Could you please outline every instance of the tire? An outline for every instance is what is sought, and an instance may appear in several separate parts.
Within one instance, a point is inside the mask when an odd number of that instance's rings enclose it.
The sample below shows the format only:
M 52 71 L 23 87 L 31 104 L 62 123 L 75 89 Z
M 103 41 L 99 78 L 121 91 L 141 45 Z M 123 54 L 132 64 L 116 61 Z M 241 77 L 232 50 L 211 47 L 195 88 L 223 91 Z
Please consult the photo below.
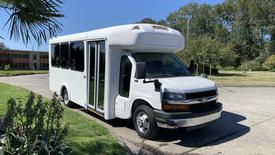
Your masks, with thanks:
M 159 129 L 160 128 L 156 125 L 156 121 L 154 115 L 153 109 L 145 105 L 141 105 L 136 108 L 133 115 L 133 124 L 135 129 L 139 136 L 148 139 L 152 139 L 156 137 L 158 133 Z
M 69 95 L 67 89 L 65 88 L 62 92 L 62 97 L 64 105 L 68 107 L 72 107 L 73 105 L 71 101 L 69 99 Z

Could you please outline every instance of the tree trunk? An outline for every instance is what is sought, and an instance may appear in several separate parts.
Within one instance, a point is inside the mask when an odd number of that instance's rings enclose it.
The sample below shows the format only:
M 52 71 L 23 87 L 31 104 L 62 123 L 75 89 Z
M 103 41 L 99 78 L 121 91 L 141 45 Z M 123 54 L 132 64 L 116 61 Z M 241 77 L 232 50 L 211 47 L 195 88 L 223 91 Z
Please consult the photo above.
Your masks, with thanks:
M 210 63 L 210 69 L 209 74 L 211 77 L 212 73 L 212 67 Z
M 203 62 L 203 74 L 205 74 L 205 64 Z
M 198 77 L 199 72 L 198 74 L 199 68 L 199 64 L 197 62 L 196 70 L 196 74 Z

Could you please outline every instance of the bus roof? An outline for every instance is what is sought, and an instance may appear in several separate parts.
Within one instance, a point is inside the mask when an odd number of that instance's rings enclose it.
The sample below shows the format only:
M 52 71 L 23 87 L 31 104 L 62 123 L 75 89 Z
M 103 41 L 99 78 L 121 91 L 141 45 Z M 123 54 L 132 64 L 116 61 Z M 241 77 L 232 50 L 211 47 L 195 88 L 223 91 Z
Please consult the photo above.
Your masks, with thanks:
M 61 36 L 53 38 L 49 40 L 49 44 L 53 44 L 57 43 L 87 40 L 98 40 L 102 39 L 107 40 L 109 46 L 119 46 L 125 49 L 134 50 L 158 50 L 172 51 L 181 50 L 184 46 L 184 38 L 179 31 L 173 29 L 168 27 L 152 24 L 131 24 L 125 25 L 116 26 L 100 29 L 79 33 Z

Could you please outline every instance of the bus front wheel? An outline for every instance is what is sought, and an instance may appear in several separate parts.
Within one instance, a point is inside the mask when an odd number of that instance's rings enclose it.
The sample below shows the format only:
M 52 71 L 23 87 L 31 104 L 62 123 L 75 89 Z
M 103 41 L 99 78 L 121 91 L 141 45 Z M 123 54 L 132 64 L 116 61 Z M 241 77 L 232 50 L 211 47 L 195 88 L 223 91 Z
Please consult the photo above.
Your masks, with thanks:
M 135 109 L 133 117 L 133 121 L 134 127 L 139 136 L 140 136 L 147 139 L 152 139 L 157 136 L 159 129 L 157 125 L 156 126 L 156 121 L 154 116 L 154 112 L 153 109 L 148 106 L 144 105 L 140 105 L 142 106 L 139 106 Z

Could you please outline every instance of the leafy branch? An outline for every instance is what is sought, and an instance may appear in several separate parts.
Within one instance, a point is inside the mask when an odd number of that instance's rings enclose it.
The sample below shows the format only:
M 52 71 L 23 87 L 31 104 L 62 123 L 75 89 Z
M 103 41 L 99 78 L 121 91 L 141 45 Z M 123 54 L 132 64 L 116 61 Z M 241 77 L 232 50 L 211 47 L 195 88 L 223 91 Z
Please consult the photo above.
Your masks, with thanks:
M 27 44 L 32 38 L 37 41 L 38 44 L 42 44 L 42 42 L 46 42 L 48 37 L 52 37 L 55 36 L 62 31 L 61 28 L 62 24 L 56 19 L 65 16 L 58 10 L 61 4 L 63 4 L 63 0 L 23 0 L 25 1 L 19 0 L 0 0 L 0 9 L 4 9 L 10 16 L 4 26 L 8 25 L 9 29 L 9 33 L 10 39 L 14 38 L 16 40 L 22 39 L 23 43 Z

